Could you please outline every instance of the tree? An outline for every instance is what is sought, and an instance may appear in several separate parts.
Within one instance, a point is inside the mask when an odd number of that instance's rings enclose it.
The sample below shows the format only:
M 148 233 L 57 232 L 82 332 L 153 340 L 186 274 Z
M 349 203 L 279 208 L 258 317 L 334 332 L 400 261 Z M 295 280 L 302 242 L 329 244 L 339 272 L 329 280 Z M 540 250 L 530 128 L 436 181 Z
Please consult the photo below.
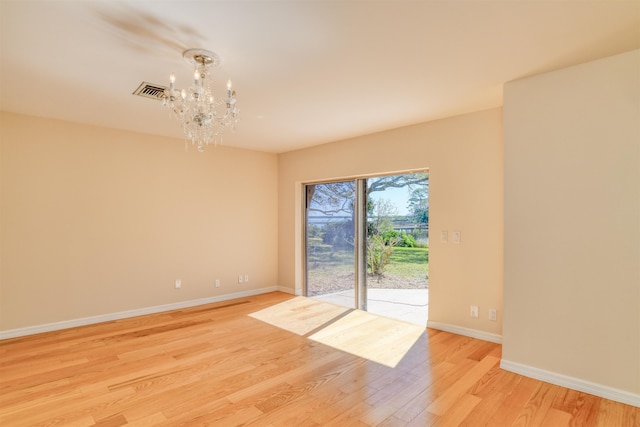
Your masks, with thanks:
M 428 199 L 428 181 L 425 185 L 414 188 L 411 192 L 407 207 L 411 214 L 413 221 L 417 223 L 428 223 L 429 204 Z
M 353 214 L 353 202 L 355 191 L 355 183 L 352 181 L 341 182 L 313 185 L 307 185 L 307 206 L 310 211 L 319 212 L 328 216 L 336 215 L 341 213 L 349 215 Z
M 353 248 L 354 240 L 354 217 L 353 194 L 355 194 L 355 182 L 337 182 L 314 185 L 309 185 L 306 187 L 307 195 L 307 207 L 309 212 L 318 212 L 320 217 L 326 217 L 326 222 L 322 228 L 322 240 L 323 244 L 330 245 L 336 251 Z
M 377 233 L 381 234 L 393 230 L 393 217 L 398 215 L 397 209 L 391 201 L 387 199 L 382 198 L 377 201 L 371 200 L 368 206 L 369 211 L 368 214 L 370 227 L 368 227 L 370 231 L 369 232 Z
M 308 208 L 310 211 L 317 212 L 327 215 L 336 215 L 342 213 L 348 215 L 353 215 L 353 202 L 355 195 L 355 181 L 346 181 L 344 182 L 339 182 L 307 186 L 307 194 Z M 411 191 L 422 188 L 428 184 L 429 177 L 427 172 L 421 173 L 385 176 L 367 179 L 367 192 L 371 193 L 385 190 L 389 188 L 407 188 Z
M 355 181 L 344 181 L 307 186 L 307 208 L 309 212 L 316 212 L 321 217 L 331 218 L 331 222 L 325 225 L 323 231 L 323 244 L 329 244 L 336 249 L 353 247 L 354 202 L 356 189 Z M 397 210 L 389 200 L 382 199 L 376 203 L 372 198 L 368 198 L 367 206 L 369 221 L 367 225 L 367 234 L 369 238 L 378 235 L 382 236 L 382 241 L 388 248 L 377 248 L 383 249 L 386 256 L 401 239 L 397 236 L 391 236 L 393 216 L 397 216 Z M 371 193 L 385 190 L 389 188 L 406 188 L 413 193 L 418 207 L 421 195 L 426 193 L 425 189 L 428 184 L 428 173 L 419 173 L 378 177 L 367 179 L 367 193 Z M 385 268 L 383 263 L 380 273 Z

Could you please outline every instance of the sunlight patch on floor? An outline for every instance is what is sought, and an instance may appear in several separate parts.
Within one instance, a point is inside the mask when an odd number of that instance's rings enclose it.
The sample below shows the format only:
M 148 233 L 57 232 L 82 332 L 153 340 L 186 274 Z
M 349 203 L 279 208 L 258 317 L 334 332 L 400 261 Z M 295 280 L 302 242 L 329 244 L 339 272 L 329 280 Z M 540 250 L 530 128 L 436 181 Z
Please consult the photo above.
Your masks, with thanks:
M 297 297 L 249 315 L 254 318 L 302 336 L 309 334 L 309 339 L 378 363 L 394 368 L 425 331 L 424 327 L 379 316 L 373 314 L 303 297 Z
M 297 297 L 251 314 L 249 316 L 298 335 L 306 335 L 328 323 L 352 309 L 332 304 L 319 302 L 303 297 Z
M 395 367 L 416 342 L 425 329 L 419 326 L 382 317 L 366 312 L 355 310 L 309 337 L 310 339 L 390 367 Z

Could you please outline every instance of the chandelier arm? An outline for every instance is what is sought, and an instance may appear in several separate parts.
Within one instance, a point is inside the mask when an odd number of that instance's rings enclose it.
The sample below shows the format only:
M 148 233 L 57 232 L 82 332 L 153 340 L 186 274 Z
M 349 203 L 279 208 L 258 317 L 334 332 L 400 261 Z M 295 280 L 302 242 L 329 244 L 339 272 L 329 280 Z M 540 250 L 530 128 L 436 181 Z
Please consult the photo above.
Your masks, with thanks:
M 234 131 L 238 118 L 238 109 L 236 103 L 236 92 L 231 90 L 231 81 L 227 82 L 225 100 L 215 97 L 214 92 L 211 86 L 214 81 L 211 71 L 213 67 L 219 66 L 221 60 L 215 53 L 201 49 L 191 49 L 184 51 L 183 58 L 194 66 L 194 75 L 193 86 L 179 90 L 175 88 L 175 75 L 170 75 L 170 85 L 163 99 L 163 105 L 171 111 L 173 117 L 181 122 L 185 138 L 185 146 L 188 141 L 200 151 L 210 144 L 222 143 L 223 134 L 226 127 L 231 127 Z

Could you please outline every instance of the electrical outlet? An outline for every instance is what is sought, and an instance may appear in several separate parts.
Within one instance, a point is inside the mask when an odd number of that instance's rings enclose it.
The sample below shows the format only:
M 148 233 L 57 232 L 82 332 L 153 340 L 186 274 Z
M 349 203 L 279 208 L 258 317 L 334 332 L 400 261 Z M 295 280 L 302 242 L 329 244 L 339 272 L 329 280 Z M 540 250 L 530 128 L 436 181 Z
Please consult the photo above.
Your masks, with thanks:
M 243 275 L 239 275 L 238 278 L 238 283 L 241 284 L 242 284 L 244 280 Z
M 215 279 L 215 287 L 218 288 L 220 287 L 220 279 Z
M 181 281 L 180 279 L 176 279 L 175 282 L 175 287 L 176 289 L 180 289 L 181 287 Z
M 497 310 L 494 308 L 490 308 L 489 311 L 489 320 L 492 321 L 496 321 L 497 319 Z
M 470 307 L 470 317 L 474 318 L 478 318 L 479 316 L 479 310 L 478 306 L 473 305 L 471 306 Z

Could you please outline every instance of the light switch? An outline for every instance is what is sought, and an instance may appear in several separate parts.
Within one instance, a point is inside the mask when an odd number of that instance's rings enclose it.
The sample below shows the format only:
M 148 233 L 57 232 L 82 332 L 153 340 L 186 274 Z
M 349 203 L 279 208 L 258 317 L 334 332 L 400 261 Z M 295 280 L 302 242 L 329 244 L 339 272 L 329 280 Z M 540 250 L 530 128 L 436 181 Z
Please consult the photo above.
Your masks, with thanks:
M 457 244 L 461 243 L 461 232 L 459 231 L 453 231 L 452 233 L 452 237 L 453 243 Z
M 478 318 L 479 316 L 479 307 L 474 305 L 470 306 L 470 317 L 473 318 Z
M 441 231 L 441 242 L 443 243 L 447 243 L 448 241 L 448 232 L 446 231 Z

